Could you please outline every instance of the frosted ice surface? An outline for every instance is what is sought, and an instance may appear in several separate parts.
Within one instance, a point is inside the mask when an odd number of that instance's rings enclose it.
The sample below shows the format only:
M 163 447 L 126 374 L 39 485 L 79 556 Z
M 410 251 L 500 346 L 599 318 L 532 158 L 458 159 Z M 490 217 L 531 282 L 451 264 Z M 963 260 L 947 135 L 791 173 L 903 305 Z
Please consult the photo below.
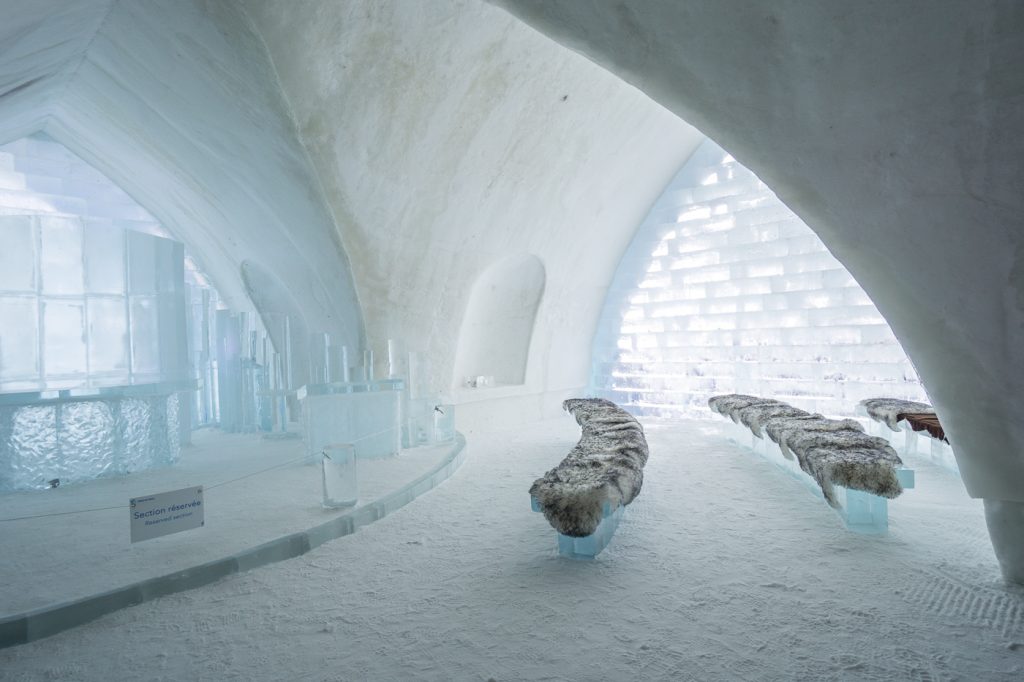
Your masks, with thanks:
M 0 296 L 0 381 L 30 380 L 38 378 L 39 370 L 38 308 L 37 299 L 33 296 Z
M 323 449 L 321 463 L 323 491 L 323 498 L 322 505 L 327 509 L 352 506 L 358 502 L 358 486 L 357 463 L 354 446 L 345 444 L 327 446 Z
M 624 514 L 625 506 L 619 506 L 614 510 L 610 509 L 610 504 L 606 502 L 603 509 L 603 518 L 594 532 L 590 535 L 582 537 L 572 537 L 556 532 L 556 540 L 559 554 L 567 558 L 580 559 L 593 559 L 608 546 Z M 539 502 L 535 497 L 531 496 L 531 510 L 540 514 L 541 510 Z
M 36 292 L 36 234 L 33 221 L 29 216 L 1 216 L 0 221 L 0 238 L 3 246 L 0 250 L 0 291 L 29 292 Z
M 83 300 L 44 299 L 42 304 L 44 339 L 44 362 L 45 370 L 48 375 L 86 375 L 86 361 L 85 308 Z
M 107 294 L 125 294 L 125 235 L 124 231 L 100 227 L 90 227 L 85 232 L 85 259 L 87 290 L 92 293 Z

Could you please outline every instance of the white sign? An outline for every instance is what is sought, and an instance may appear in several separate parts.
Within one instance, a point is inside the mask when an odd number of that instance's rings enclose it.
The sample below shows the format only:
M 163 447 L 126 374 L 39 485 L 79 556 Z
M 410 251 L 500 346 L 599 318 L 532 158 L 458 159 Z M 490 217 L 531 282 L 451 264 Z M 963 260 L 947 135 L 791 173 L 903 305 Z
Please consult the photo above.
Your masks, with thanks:
M 131 543 L 138 542 L 177 532 L 198 528 L 204 525 L 203 488 L 199 486 L 130 499 L 130 519 Z

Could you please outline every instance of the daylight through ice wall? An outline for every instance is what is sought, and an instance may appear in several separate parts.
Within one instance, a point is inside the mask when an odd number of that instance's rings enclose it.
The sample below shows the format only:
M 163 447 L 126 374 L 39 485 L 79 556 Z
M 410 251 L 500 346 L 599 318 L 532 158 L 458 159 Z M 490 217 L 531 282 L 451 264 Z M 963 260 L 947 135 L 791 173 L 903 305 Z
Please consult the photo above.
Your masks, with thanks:
M 928 401 L 922 385 L 894 334 L 863 290 L 808 226 L 786 207 L 764 183 L 711 141 L 707 139 L 684 165 L 643 221 L 621 262 L 608 293 L 593 347 L 592 392 L 626 406 L 635 413 L 665 416 L 707 416 L 706 399 L 716 393 L 743 393 L 780 399 L 804 409 L 831 415 L 852 415 L 859 400 L 873 396 Z

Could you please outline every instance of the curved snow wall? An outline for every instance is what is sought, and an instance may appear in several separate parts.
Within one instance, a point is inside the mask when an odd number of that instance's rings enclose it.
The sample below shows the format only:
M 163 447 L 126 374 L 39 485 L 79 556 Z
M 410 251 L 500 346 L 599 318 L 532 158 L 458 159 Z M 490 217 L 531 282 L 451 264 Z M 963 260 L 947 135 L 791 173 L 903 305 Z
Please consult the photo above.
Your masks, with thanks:
M 738 392 L 782 399 L 802 408 L 832 415 L 851 415 L 858 401 L 868 397 L 890 397 L 927 401 L 924 389 L 904 351 L 869 297 L 815 234 L 754 175 L 713 142 L 707 139 L 679 171 L 638 229 L 610 287 L 593 348 L 592 392 L 626 406 L 635 413 L 664 416 L 706 416 L 706 400 L 712 394 Z

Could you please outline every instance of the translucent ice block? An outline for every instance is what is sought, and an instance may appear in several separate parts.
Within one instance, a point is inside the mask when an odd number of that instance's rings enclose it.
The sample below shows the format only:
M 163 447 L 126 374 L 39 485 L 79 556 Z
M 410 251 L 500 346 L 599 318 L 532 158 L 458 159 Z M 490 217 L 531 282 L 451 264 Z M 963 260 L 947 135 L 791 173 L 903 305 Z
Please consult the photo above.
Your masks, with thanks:
M 439 405 L 434 407 L 433 415 L 434 419 L 434 440 L 438 443 L 451 442 L 455 437 L 455 406 L 452 404 Z
M 40 253 L 42 290 L 45 294 L 58 295 L 80 294 L 84 293 L 83 248 L 83 231 L 80 221 L 61 218 L 41 217 L 40 221 L 41 249 Z
M 39 374 L 38 315 L 37 299 L 33 296 L 0 296 L 0 382 L 15 380 L 37 379 Z
M 42 304 L 44 337 L 43 352 L 46 375 L 61 375 L 86 374 L 86 336 L 84 300 L 44 299 Z
M 126 305 L 123 297 L 87 297 L 89 369 L 91 373 L 116 372 L 126 372 L 128 367 L 128 330 Z
M 333 444 L 323 447 L 322 456 L 323 507 L 327 509 L 354 506 L 358 498 L 357 464 L 354 446 L 350 444 Z
M 0 291 L 34 292 L 36 288 L 36 237 L 34 220 L 28 216 L 0 216 L 0 280 Z
M 585 560 L 593 559 L 608 546 L 623 516 L 625 507 L 619 506 L 612 510 L 609 502 L 605 502 L 603 510 L 603 517 L 596 530 L 590 535 L 578 538 L 564 535 L 556 532 L 558 550 L 560 555 L 568 558 Z M 531 509 L 535 512 L 541 512 L 540 504 L 537 499 L 531 495 Z

